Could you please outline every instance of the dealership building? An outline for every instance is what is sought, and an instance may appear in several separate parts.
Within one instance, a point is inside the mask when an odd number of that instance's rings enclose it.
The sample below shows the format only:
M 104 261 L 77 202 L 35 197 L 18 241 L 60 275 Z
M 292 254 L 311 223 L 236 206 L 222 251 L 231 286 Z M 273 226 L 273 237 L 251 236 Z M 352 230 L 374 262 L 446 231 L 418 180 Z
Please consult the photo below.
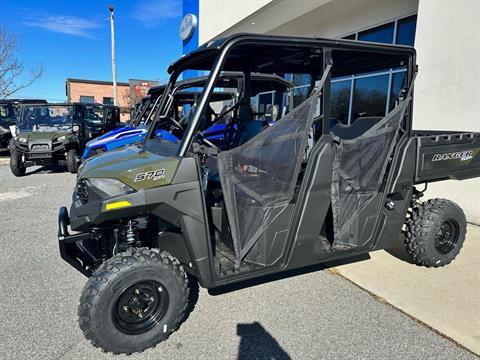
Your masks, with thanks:
M 67 78 L 65 82 L 65 89 L 67 98 L 67 102 L 78 102 L 88 104 L 97 103 L 105 105 L 114 105 L 113 90 L 113 83 L 109 81 L 82 79 Z M 121 112 L 121 121 L 129 120 L 131 107 L 143 97 L 147 95 L 148 91 L 151 87 L 159 84 L 159 81 L 130 79 L 129 82 L 117 82 L 117 102 Z
M 241 32 L 338 38 L 397 44 L 410 45 L 416 47 L 419 70 L 415 85 L 414 129 L 420 129 L 480 131 L 480 1 L 474 0 L 254 0 L 235 1 L 204 0 L 184 0 L 183 5 L 184 18 L 180 29 L 184 54 L 211 40 Z M 392 94 L 395 87 L 402 83 L 405 73 L 404 69 L 393 69 L 379 73 L 359 74 L 347 79 L 333 79 L 331 92 L 341 91 L 350 95 L 345 104 L 345 121 L 352 121 L 352 108 L 356 102 L 355 94 L 364 91 L 376 91 L 384 94 L 386 112 L 393 98 Z M 470 222 L 480 224 L 480 179 L 460 181 L 447 181 L 429 185 L 427 197 L 446 197 L 458 202 L 464 209 Z M 309 85 L 300 78 L 293 78 L 296 93 L 300 94 Z M 260 94 L 256 106 L 262 106 L 274 97 Z

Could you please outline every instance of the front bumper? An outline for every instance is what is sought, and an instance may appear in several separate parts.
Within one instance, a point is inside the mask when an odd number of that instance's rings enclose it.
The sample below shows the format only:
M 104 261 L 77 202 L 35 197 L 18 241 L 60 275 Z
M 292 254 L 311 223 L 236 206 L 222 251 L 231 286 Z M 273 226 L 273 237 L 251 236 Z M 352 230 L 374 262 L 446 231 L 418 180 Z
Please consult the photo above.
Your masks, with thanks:
M 50 162 L 54 160 L 66 160 L 66 146 L 62 143 L 39 143 L 30 143 L 32 142 L 25 143 L 15 142 L 15 146 L 17 150 L 23 153 L 26 161 L 43 161 Z
M 92 274 L 96 264 L 99 260 L 90 247 L 94 239 L 94 233 L 90 232 L 83 232 L 74 234 L 70 234 L 68 230 L 70 223 L 70 219 L 67 208 L 62 206 L 59 210 L 58 219 L 58 236 L 59 248 L 62 259 L 64 260 L 80 272 L 88 277 Z

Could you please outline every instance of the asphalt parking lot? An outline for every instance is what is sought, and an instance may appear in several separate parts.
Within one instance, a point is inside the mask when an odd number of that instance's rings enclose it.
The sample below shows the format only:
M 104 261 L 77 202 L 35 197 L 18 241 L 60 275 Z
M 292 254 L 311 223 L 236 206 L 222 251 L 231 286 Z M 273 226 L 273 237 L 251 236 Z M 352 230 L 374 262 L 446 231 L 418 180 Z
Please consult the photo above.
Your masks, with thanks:
M 131 355 L 129 359 L 351 359 L 371 358 L 396 359 L 476 359 L 474 355 L 364 291 L 338 275 L 322 270 L 238 290 L 224 295 L 212 296 L 202 289 L 195 309 L 185 324 L 164 343 L 139 355 Z M 33 167 L 34 173 L 21 178 L 15 178 L 5 164 L 0 166 L 0 235 L 1 243 L 0 320 L 0 359 L 94 359 L 117 358 L 92 347 L 84 338 L 78 326 L 76 313 L 79 296 L 86 279 L 60 259 L 56 240 L 57 222 L 56 218 L 58 207 L 69 203 L 76 176 L 68 173 Z

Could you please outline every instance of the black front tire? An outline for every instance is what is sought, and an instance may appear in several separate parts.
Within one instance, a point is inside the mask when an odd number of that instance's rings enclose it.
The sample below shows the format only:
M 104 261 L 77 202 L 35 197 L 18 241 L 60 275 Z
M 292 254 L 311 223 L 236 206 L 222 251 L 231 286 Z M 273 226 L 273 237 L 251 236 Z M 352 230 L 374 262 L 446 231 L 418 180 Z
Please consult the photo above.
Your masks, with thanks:
M 185 318 L 189 295 L 189 285 L 187 276 L 183 268 L 178 261 L 168 253 L 143 248 L 133 249 L 116 255 L 102 264 L 93 274 L 85 286 L 81 298 L 78 312 L 80 327 L 86 337 L 95 346 L 113 354 L 141 352 L 167 339 L 169 335 L 177 329 Z M 156 287 L 159 291 L 155 294 Z
M 440 267 L 448 264 L 453 261 L 460 251 L 463 245 L 465 239 L 467 228 L 467 224 L 465 215 L 462 209 L 455 203 L 449 200 L 443 199 L 431 199 L 414 207 L 406 225 L 405 244 L 406 250 L 415 264 L 427 267 Z
M 26 168 L 24 163 L 22 160 L 22 153 L 18 151 L 11 147 L 10 166 L 11 171 L 15 177 L 20 177 L 24 176 L 26 172 Z
M 67 168 L 69 172 L 73 174 L 78 172 L 78 153 L 76 149 L 70 149 L 67 154 Z

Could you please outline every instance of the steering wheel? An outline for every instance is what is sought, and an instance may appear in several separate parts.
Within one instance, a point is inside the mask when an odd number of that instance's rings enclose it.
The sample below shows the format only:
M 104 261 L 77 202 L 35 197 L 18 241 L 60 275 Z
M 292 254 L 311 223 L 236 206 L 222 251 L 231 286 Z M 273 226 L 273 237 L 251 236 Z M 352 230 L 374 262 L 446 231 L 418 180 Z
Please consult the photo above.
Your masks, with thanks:
M 216 145 L 212 142 L 204 137 L 204 135 L 200 132 L 196 134 L 195 138 L 200 141 L 200 142 L 208 147 L 213 149 L 218 153 L 222 150 Z
M 173 118 L 171 117 L 166 117 L 167 120 L 176 128 L 182 131 L 183 132 L 185 130 L 182 125 Z

